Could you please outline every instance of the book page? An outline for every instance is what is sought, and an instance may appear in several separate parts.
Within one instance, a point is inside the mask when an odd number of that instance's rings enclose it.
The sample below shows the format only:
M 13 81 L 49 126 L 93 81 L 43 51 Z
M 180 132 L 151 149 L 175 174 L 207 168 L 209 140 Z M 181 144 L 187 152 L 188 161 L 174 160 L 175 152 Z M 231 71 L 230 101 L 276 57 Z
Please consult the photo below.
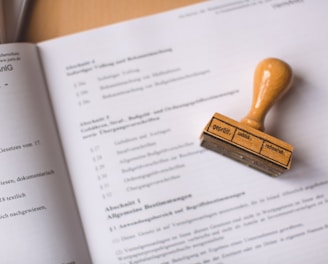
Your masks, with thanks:
M 1 263 L 46 263 L 57 264 L 80 263 L 90 263 L 84 235 L 74 198 L 52 113 L 50 104 L 38 58 L 36 47 L 31 44 L 6 44 L 0 46 L 0 171 L 0 257 Z
M 3 4 L 4 17 L 5 35 L 6 33 L 5 39 L 6 43 L 11 43 L 20 41 L 21 35 L 23 28 L 27 11 L 29 7 L 31 1 L 29 0 L 2 0 Z
M 325 33 L 328 18 L 324 12 L 328 7 L 325 1 L 273 1 L 212 1 L 175 11 L 122 23 L 56 40 L 40 43 L 39 47 L 69 168 L 92 257 L 94 263 L 217 263 L 327 263 L 326 249 L 328 241 L 328 182 L 326 122 L 322 113 L 327 113 L 327 49 L 328 37 Z M 257 63 L 267 57 L 277 57 L 289 63 L 294 71 L 294 82 L 292 88 L 271 110 L 265 122 L 266 132 L 293 145 L 295 149 L 291 170 L 276 179 L 201 147 L 199 138 L 203 129 L 216 111 L 238 121 L 247 114 L 252 100 L 253 73 Z

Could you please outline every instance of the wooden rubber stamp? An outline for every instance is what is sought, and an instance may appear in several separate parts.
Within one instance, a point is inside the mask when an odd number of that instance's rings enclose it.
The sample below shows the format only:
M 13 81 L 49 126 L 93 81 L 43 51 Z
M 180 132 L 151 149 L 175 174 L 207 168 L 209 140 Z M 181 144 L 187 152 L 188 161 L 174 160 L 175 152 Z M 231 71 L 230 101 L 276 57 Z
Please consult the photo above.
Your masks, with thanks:
M 249 113 L 239 122 L 217 113 L 216 112 L 203 131 L 201 139 L 201 145 L 209 149 L 227 156 L 272 176 L 278 176 L 288 169 L 290 169 L 292 158 L 293 147 L 287 143 L 263 132 L 265 115 L 273 104 L 283 94 L 288 90 L 291 85 L 292 79 L 292 70 L 288 64 L 276 58 L 269 58 L 260 62 L 255 70 L 254 79 L 253 101 Z

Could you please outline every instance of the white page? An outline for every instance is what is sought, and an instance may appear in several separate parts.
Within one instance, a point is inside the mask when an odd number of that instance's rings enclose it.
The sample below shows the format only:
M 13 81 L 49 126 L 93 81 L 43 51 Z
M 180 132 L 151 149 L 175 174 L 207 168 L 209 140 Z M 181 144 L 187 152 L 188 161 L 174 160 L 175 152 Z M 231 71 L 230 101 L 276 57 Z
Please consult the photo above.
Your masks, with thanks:
M 40 51 L 75 191 L 94 263 L 315 263 L 327 263 L 328 223 L 327 147 L 325 132 L 327 125 L 321 113 L 327 113 L 327 75 L 328 37 L 326 32 L 328 1 L 312 0 L 289 3 L 280 1 L 213 1 L 156 16 L 140 19 L 38 44 Z M 295 74 L 294 85 L 284 98 L 273 107 L 266 120 L 267 132 L 295 146 L 293 168 L 279 178 L 272 178 L 227 158 L 199 147 L 199 137 L 203 128 L 216 111 L 239 121 L 248 112 L 252 96 L 253 71 L 258 61 L 271 56 L 283 59 L 291 65 Z
M 68 176 L 66 167 L 52 114 L 49 100 L 41 70 L 35 45 L 29 44 L 6 44 L 0 46 L 0 191 L 0 263 L 51 263 L 55 264 L 74 263 L 90 263 L 85 239 Z

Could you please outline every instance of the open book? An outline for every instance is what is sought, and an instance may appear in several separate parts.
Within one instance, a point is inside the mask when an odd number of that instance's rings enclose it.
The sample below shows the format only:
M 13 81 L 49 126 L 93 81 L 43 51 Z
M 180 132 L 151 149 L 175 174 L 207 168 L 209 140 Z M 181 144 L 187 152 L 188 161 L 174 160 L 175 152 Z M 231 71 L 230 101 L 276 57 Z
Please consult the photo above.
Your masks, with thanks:
M 160 14 L 35 44 L 4 44 L 0 48 L 0 263 L 45 263 L 49 264 L 88 263 L 132 264 L 151 263 L 328 263 L 328 180 L 326 120 L 328 91 L 327 73 L 328 67 L 327 0 L 295 1 L 220 1 L 207 2 Z M 271 110 L 265 122 L 267 133 L 294 145 L 293 168 L 278 178 L 270 177 L 227 158 L 200 147 L 199 137 L 204 127 L 216 111 L 239 121 L 248 111 L 252 100 L 253 71 L 257 63 L 265 57 L 278 57 L 291 65 L 295 74 L 294 86 Z

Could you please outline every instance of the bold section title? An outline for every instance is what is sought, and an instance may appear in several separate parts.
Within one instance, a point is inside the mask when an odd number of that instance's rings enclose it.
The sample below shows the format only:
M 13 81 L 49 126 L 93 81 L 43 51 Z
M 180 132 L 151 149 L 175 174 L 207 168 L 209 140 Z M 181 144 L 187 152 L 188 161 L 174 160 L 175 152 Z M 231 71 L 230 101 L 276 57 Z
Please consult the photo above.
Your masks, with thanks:
M 13 65 L 12 64 L 8 64 L 0 67 L 0 72 L 2 72 L 13 71 L 14 69 Z

